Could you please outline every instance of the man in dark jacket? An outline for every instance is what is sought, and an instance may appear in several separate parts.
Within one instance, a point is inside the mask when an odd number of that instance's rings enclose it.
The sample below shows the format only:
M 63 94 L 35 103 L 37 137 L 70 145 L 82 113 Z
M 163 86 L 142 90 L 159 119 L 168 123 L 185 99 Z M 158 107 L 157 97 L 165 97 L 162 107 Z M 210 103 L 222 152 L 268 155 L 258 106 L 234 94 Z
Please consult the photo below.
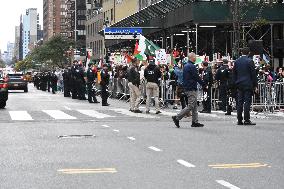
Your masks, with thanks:
M 177 116 L 173 116 L 172 118 L 177 128 L 179 128 L 180 127 L 179 122 L 182 118 L 189 114 L 190 111 L 192 111 L 192 127 L 203 127 L 204 125 L 198 122 L 197 101 L 197 83 L 198 83 L 203 86 L 204 86 L 203 82 L 199 76 L 198 71 L 194 63 L 196 60 L 196 54 L 194 53 L 190 53 L 189 56 L 189 62 L 184 66 L 183 77 L 183 84 L 185 92 L 185 93 L 188 97 L 188 106 L 181 111 Z
M 140 109 L 139 111 L 140 97 L 141 94 L 139 89 L 140 83 L 140 75 L 138 69 L 139 64 L 137 59 L 133 59 L 132 61 L 132 65 L 129 67 L 127 77 L 128 75 L 128 84 L 130 92 L 130 111 L 134 112 L 135 113 L 142 113 L 142 112 Z
M 87 83 L 88 99 L 89 103 L 100 103 L 97 100 L 96 96 L 96 92 L 93 88 L 95 84 L 96 74 L 94 70 L 93 69 L 93 65 L 91 64 L 88 65 L 87 76 Z
M 65 69 L 63 75 L 62 73 L 63 78 L 64 92 L 64 97 L 71 97 L 70 93 L 71 91 L 71 84 L 72 86 L 71 81 L 71 72 L 69 68 L 67 69 Z
M 203 62 L 202 64 L 203 70 L 202 77 L 205 87 L 203 91 L 203 98 L 204 96 L 203 103 L 203 110 L 199 113 L 211 113 L 211 89 L 213 82 L 213 76 L 212 71 L 210 67 L 208 67 L 208 62 Z
M 100 81 L 101 89 L 101 94 L 102 102 L 102 106 L 109 106 L 110 104 L 109 105 L 107 101 L 108 97 L 108 88 L 110 77 L 109 73 L 108 72 L 108 68 L 106 64 L 104 66 L 103 64 L 103 69 L 101 71 L 101 83 Z
M 257 79 L 255 67 L 253 60 L 248 57 L 249 53 L 249 48 L 243 48 L 242 51 L 242 55 L 237 61 L 236 59 L 235 65 L 233 69 L 233 78 L 238 91 L 238 100 L 237 111 L 238 125 L 255 125 L 255 123 L 251 122 L 250 119 L 250 109 L 252 101 L 252 96 L 255 88 L 256 91 L 257 83 Z M 242 114 L 244 110 L 244 121 L 243 123 L 243 118 Z
M 150 64 L 147 67 L 144 72 L 144 76 L 147 82 L 146 87 L 146 93 L 147 97 L 146 104 L 146 114 L 149 114 L 150 112 L 150 102 L 152 97 L 154 97 L 155 101 L 156 114 L 160 114 L 159 99 L 159 80 L 161 77 L 161 72 L 158 66 L 155 65 L 155 61 L 153 60 L 149 60 Z

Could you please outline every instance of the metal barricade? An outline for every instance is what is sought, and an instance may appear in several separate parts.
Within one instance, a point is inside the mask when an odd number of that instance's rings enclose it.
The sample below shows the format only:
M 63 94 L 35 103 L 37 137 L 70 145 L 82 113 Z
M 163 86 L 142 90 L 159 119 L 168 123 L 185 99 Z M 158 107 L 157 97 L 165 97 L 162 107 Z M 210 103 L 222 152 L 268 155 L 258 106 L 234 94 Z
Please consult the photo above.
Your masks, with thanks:
M 279 109 L 284 106 L 284 98 L 283 100 L 284 94 L 284 83 L 282 82 L 274 82 L 276 83 L 268 82 L 262 83 L 264 82 L 260 83 L 258 83 L 258 93 L 253 95 L 253 103 L 252 101 L 253 110 L 257 109 L 259 111 L 266 111 L 274 112 L 275 109 Z

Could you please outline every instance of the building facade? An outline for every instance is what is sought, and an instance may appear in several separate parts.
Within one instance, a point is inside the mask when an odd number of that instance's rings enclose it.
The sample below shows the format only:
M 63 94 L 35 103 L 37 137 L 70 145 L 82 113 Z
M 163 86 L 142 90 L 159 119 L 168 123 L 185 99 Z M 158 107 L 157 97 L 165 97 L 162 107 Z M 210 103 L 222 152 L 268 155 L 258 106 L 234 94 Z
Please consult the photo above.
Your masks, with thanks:
M 22 39 L 23 47 L 23 58 L 25 58 L 27 56 L 31 49 L 31 45 L 32 46 L 37 42 L 38 34 L 37 35 L 38 27 L 38 18 L 37 9 L 35 8 L 31 8 L 26 10 L 26 14 L 24 15 L 23 16 L 23 28 L 22 35 L 23 33 Z
M 20 26 L 15 26 L 15 42 L 13 56 L 14 58 L 15 56 L 16 60 L 19 60 L 20 56 L 20 32 L 21 34 Z

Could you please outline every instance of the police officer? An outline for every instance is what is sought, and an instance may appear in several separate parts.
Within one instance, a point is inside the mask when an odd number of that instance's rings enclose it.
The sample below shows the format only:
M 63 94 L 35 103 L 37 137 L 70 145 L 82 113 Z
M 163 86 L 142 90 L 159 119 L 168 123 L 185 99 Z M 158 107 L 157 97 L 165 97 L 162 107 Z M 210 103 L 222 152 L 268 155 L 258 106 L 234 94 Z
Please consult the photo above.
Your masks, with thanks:
M 58 78 L 54 72 L 50 74 L 50 83 L 53 95 L 54 94 L 55 94 L 57 90 L 57 84 Z
M 71 97 L 70 93 L 71 91 L 71 72 L 69 68 L 67 69 L 65 69 L 63 75 L 62 73 L 63 78 L 64 92 L 64 97 Z
M 109 105 L 107 101 L 108 97 L 108 88 L 110 77 L 109 73 L 108 72 L 108 67 L 105 63 L 103 66 L 103 68 L 100 73 L 101 77 L 100 86 L 101 84 L 101 94 L 102 102 L 102 106 L 109 106 L 110 104 Z
M 94 65 L 90 64 L 88 65 L 87 76 L 87 83 L 88 99 L 89 103 L 100 103 L 97 100 L 96 96 L 96 92 L 93 88 L 95 84 L 96 75 L 96 71 L 92 66 Z
M 146 104 L 146 114 L 149 114 L 150 112 L 150 102 L 152 97 L 154 97 L 155 101 L 156 114 L 160 114 L 159 99 L 159 81 L 162 75 L 160 70 L 158 66 L 155 65 L 155 60 L 150 60 L 149 63 L 144 72 L 144 76 L 147 82 L 146 87 L 146 93 L 147 97 Z
M 219 98 L 221 102 L 221 104 L 220 109 L 224 112 L 226 112 L 227 98 L 227 92 L 228 88 L 227 84 L 228 80 L 228 70 L 227 63 L 228 65 L 228 60 L 224 59 L 222 65 L 221 63 L 220 68 L 218 68 L 215 76 L 215 80 L 219 81 Z
M 50 75 L 52 75 L 50 71 L 49 71 L 46 76 L 47 87 L 47 91 L 50 92 L 51 84 L 52 80 L 52 76 Z
M 76 70 L 76 81 L 77 85 L 78 95 L 79 100 L 87 100 L 85 96 L 86 86 L 85 78 L 84 69 L 82 64 L 79 64 L 79 65 Z
M 213 76 L 211 68 L 208 66 L 208 62 L 205 62 L 205 60 L 202 64 L 203 71 L 202 74 L 202 78 L 205 86 L 203 90 L 203 97 L 204 95 L 203 104 L 203 110 L 199 113 L 211 113 L 211 89 L 213 82 Z
M 234 84 L 233 75 L 233 70 L 234 64 L 233 62 L 229 62 L 228 65 L 228 83 L 227 81 L 228 90 L 227 107 L 227 111 L 225 115 L 231 115 L 231 113 L 233 110 L 233 99 L 236 99 L 236 103 L 237 103 L 236 92 L 236 88 Z
M 78 92 L 76 80 L 76 71 L 78 66 L 78 62 L 75 60 L 73 63 L 72 67 L 71 68 L 71 83 L 72 99 L 77 99 L 78 97 Z

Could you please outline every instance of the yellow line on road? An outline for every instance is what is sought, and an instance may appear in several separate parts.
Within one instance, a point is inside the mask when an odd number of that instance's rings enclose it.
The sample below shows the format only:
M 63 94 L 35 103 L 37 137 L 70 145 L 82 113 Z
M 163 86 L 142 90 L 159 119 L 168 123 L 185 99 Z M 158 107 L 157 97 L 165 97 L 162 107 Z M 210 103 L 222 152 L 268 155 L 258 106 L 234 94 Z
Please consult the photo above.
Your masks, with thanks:
M 208 166 L 215 169 L 230 169 L 245 168 L 254 168 L 267 167 L 268 165 L 269 164 L 253 163 L 250 163 L 246 164 L 224 164 L 208 165 Z
M 261 163 L 249 163 L 245 164 L 221 164 L 209 165 L 207 166 L 212 167 L 215 166 L 213 167 L 218 166 L 239 166 L 254 165 L 261 165 Z

